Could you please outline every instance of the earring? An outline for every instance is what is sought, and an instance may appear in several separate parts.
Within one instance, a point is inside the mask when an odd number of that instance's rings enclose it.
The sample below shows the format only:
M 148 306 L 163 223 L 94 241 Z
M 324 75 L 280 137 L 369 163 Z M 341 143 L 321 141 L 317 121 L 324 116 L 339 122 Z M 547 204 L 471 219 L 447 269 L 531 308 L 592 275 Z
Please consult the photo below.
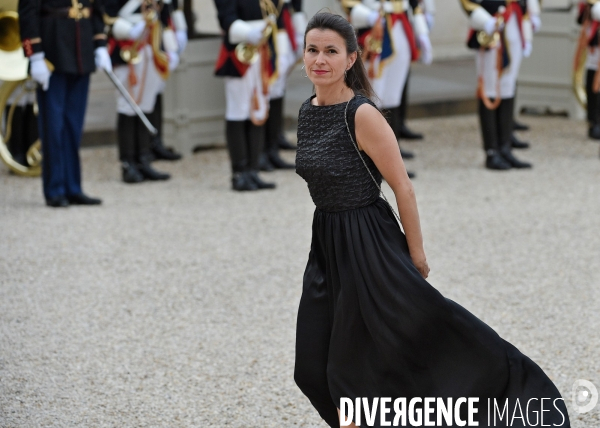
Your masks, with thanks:
M 344 73 L 345 79 L 347 79 L 347 75 L 348 69 L 346 69 Z
M 304 76 L 302 77 L 307 78 L 308 78 L 307 73 L 306 75 L 306 71 Z M 305 65 L 303 65 L 301 69 L 302 70 L 306 69 L 305 68 Z

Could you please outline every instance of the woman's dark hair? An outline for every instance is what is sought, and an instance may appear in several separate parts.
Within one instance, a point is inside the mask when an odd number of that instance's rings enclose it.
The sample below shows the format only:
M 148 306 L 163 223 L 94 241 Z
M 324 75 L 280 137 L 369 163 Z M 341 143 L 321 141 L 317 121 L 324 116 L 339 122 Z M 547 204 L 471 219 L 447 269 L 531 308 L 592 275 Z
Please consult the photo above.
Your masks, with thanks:
M 375 95 L 369 80 L 361 57 L 361 53 L 354 27 L 343 16 L 328 12 L 319 12 L 312 17 L 308 23 L 304 37 L 304 46 L 306 50 L 306 34 L 313 29 L 326 30 L 331 30 L 337 33 L 345 40 L 348 55 L 357 51 L 357 58 L 354 64 L 348 71 L 345 78 L 346 85 L 354 91 L 372 99 Z

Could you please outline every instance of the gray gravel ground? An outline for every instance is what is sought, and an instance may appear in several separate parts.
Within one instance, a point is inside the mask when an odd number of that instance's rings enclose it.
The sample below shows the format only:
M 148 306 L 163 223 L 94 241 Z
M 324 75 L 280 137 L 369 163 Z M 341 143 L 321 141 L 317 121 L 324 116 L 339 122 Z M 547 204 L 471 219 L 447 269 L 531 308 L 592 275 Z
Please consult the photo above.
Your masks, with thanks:
M 105 199 L 102 207 L 76 207 L 60 210 L 44 207 L 39 179 L 24 179 L 0 172 L 0 427 L 325 427 L 293 381 L 295 321 L 303 271 L 308 255 L 313 207 L 304 182 L 291 171 L 263 175 L 278 182 L 278 190 L 246 194 L 230 192 L 227 153 L 220 149 L 187 156 L 179 163 L 156 163 L 157 168 L 174 173 L 170 182 L 122 185 L 113 146 L 82 150 L 85 191 Z M 600 405 L 586 415 L 576 415 L 571 404 L 571 386 L 576 379 L 590 379 L 600 390 L 600 172 L 599 145 L 585 139 L 585 125 L 561 118 L 523 118 L 534 130 L 527 135 L 534 147 L 517 155 L 536 164 L 532 171 L 491 172 L 483 169 L 476 116 L 411 121 L 413 129 L 426 133 L 426 141 L 403 144 L 418 155 L 408 166 L 419 173 L 415 183 L 432 274 L 429 281 L 446 295 L 471 310 L 538 363 L 557 384 L 568 403 L 574 428 L 600 427 Z

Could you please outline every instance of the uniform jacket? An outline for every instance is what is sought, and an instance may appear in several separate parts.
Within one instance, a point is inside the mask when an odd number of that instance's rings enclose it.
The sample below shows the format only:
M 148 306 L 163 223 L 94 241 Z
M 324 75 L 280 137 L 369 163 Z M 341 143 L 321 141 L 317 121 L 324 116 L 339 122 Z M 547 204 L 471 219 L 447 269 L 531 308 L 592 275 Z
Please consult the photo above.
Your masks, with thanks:
M 27 57 L 39 52 L 44 52 L 46 58 L 53 64 L 55 71 L 72 74 L 87 74 L 95 71 L 94 48 L 106 45 L 106 36 L 104 32 L 103 13 L 103 0 L 78 0 L 84 8 L 90 8 L 92 14 L 87 18 L 75 19 L 67 17 L 68 10 L 72 5 L 72 0 L 20 0 L 18 8 L 21 38 L 24 52 Z
M 527 0 L 518 0 L 511 2 L 504 0 L 460 0 L 462 6 L 465 12 L 471 17 L 480 7 L 488 13 L 493 16 L 498 13 L 500 7 L 507 7 L 511 3 L 516 4 L 518 12 L 520 13 L 521 17 L 527 14 L 528 10 L 527 5 Z M 477 39 L 477 32 L 472 28 L 468 35 L 467 46 L 472 49 L 480 49 L 481 47 Z
M 259 0 L 215 0 L 215 4 L 218 12 L 218 19 L 221 27 L 224 33 L 223 40 L 223 44 L 219 58 L 217 61 L 215 73 L 218 76 L 224 76 L 239 77 L 243 75 L 244 71 L 244 67 L 235 60 L 233 53 L 235 50 L 236 45 L 229 42 L 229 29 L 235 20 L 252 21 L 264 19 Z M 282 12 L 278 18 L 278 28 L 282 29 L 286 29 L 286 24 L 283 11 L 287 13 L 297 12 L 302 10 L 302 0 L 292 0 L 283 4 Z M 279 2 L 278 0 L 272 0 L 276 7 Z
M 506 7 L 508 2 L 505 0 L 460 0 L 463 8 L 468 14 L 472 13 L 475 8 L 482 7 L 489 13 L 493 15 L 498 12 L 499 7 Z M 527 4 L 526 0 L 519 0 L 515 2 L 518 3 L 521 8 L 523 13 L 526 13 L 527 8 Z

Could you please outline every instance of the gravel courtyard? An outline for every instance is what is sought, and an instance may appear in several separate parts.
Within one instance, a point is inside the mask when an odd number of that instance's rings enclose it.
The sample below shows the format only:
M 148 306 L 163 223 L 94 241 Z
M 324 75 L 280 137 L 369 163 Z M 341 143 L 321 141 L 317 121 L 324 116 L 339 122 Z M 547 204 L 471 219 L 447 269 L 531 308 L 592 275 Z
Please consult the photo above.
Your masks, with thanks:
M 157 168 L 174 174 L 169 182 L 129 185 L 121 184 L 115 146 L 82 149 L 85 192 L 105 199 L 102 207 L 45 208 L 39 179 L 16 178 L 0 166 L 0 427 L 326 427 L 293 382 L 295 325 L 304 267 L 309 251 L 313 207 L 305 183 L 292 171 L 262 174 L 278 183 L 278 190 L 238 194 L 229 189 L 229 166 L 225 149 L 189 154 L 179 163 L 156 163 Z M 587 379 L 600 388 L 600 145 L 585 139 L 585 124 L 556 117 L 522 117 L 533 129 L 520 135 L 534 146 L 516 155 L 535 164 L 531 171 L 492 172 L 485 170 L 475 115 L 410 121 L 411 127 L 426 134 L 424 142 L 402 143 L 418 157 L 406 165 L 419 174 L 414 181 L 431 270 L 430 283 L 491 325 L 499 334 L 537 362 L 558 385 L 566 401 L 574 428 L 600 428 L 600 405 L 583 416 L 573 412 L 571 388 L 576 379 Z

